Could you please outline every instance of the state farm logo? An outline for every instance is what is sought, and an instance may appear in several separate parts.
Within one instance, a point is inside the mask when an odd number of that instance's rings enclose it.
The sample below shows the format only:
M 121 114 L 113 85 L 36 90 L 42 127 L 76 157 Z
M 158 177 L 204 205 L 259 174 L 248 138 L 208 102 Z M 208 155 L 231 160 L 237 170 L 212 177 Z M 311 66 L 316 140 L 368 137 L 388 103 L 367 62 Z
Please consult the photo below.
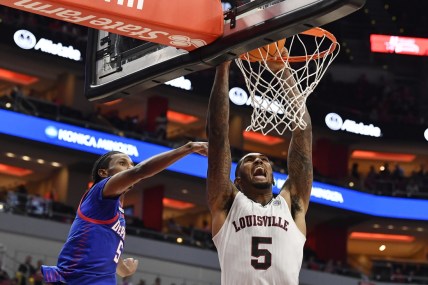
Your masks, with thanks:
M 136 1 L 132 0 L 125 1 L 123 0 L 117 0 L 117 4 L 120 5 L 124 6 L 124 2 L 127 2 L 126 6 L 132 8 L 134 7 L 134 2 Z M 143 9 L 144 1 L 145 0 L 138 0 L 136 3 L 136 9 L 141 10 Z M 106 2 L 112 2 L 109 0 L 103 0 Z M 115 2 L 114 0 L 113 2 Z
M 50 1 L 48 5 L 45 1 L 21 0 L 13 3 L 13 7 L 19 9 L 49 17 L 54 18 L 100 30 L 104 30 L 112 33 L 116 33 L 146 41 L 153 41 L 175 47 L 188 49 L 199 48 L 208 44 L 205 40 L 191 38 L 185 35 L 179 35 L 171 34 L 163 28 L 160 30 L 154 30 L 127 22 L 126 17 L 120 21 L 106 17 L 106 15 L 97 15 L 97 11 L 93 11 L 93 14 L 80 11 L 80 6 L 73 10 L 63 6 L 61 3 L 54 3 L 63 1 Z M 70 58 L 75 60 L 79 60 L 77 54 L 79 54 L 80 59 L 80 51 L 65 47 L 60 44 L 55 44 L 48 40 L 44 40 L 43 46 L 45 50 L 42 51 Z M 143 10 L 144 0 L 104 0 L 101 2 L 111 2 L 109 9 L 121 8 L 118 6 L 124 6 L 124 8 Z M 123 8 L 119 13 L 124 14 Z M 34 48 L 36 49 L 39 44 L 38 42 Z M 74 1 L 64 1 L 68 3 Z
M 37 41 L 37 40 L 33 33 L 27 30 L 19 30 L 14 33 L 14 40 L 18 47 L 28 50 L 32 49 L 39 50 L 43 52 L 78 61 L 82 59 L 80 51 L 76 49 L 72 46 L 65 46 L 61 43 L 53 43 L 53 41 L 43 38 Z
M 26 30 L 19 30 L 15 32 L 14 36 L 14 40 L 15 42 L 20 48 L 25 49 L 31 49 L 35 46 L 37 41 L 35 35 L 30 32 Z

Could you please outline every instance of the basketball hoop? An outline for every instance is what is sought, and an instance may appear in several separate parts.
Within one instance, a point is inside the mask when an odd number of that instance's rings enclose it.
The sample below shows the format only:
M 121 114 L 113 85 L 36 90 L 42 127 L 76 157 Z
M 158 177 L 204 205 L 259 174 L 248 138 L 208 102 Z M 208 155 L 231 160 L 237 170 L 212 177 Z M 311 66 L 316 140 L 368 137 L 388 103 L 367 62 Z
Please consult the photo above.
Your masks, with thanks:
M 243 54 L 235 60 L 243 75 L 250 94 L 253 111 L 251 118 L 251 124 L 246 130 L 261 131 L 264 135 L 274 130 L 282 135 L 286 130 L 305 129 L 307 125 L 303 119 L 307 98 L 314 90 L 330 65 L 338 54 L 340 47 L 333 34 L 321 28 L 313 28 L 283 40 L 278 41 Z M 271 68 L 276 64 L 275 71 Z

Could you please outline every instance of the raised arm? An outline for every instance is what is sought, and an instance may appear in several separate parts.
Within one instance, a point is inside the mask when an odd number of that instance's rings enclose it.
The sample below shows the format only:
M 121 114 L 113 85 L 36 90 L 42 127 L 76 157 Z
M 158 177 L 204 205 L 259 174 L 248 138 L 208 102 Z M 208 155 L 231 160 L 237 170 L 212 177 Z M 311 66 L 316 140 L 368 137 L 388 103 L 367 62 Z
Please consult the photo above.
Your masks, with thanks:
M 291 208 L 293 216 L 297 216 L 299 213 L 305 215 L 307 211 L 312 187 L 313 177 L 312 154 L 312 128 L 310 116 L 306 107 L 305 108 L 304 120 L 307 124 L 306 128 L 302 130 L 299 128 L 293 131 L 288 153 L 288 178 L 285 185 L 290 192 L 291 204 Z
M 157 155 L 156 155 L 139 163 L 135 167 L 131 167 L 124 171 L 118 173 L 112 176 L 105 186 L 103 194 L 105 196 L 118 196 L 125 192 L 133 185 L 141 180 L 152 176 L 160 172 L 178 160 L 191 153 L 199 153 L 206 156 L 208 145 L 204 142 L 190 142 L 180 147 Z
M 228 95 L 229 83 L 229 71 L 230 61 L 217 66 L 216 74 L 210 97 L 209 103 L 207 125 L 207 132 L 209 139 L 207 189 L 207 197 L 208 203 L 212 216 L 212 234 L 214 235 L 219 231 L 227 216 L 228 207 L 233 200 L 234 194 L 234 187 L 230 181 L 231 161 L 231 157 L 229 139 L 229 100 Z
M 281 194 L 286 200 L 290 208 L 294 220 L 302 233 L 306 234 L 306 227 L 305 216 L 309 205 L 309 201 L 311 193 L 313 178 L 312 153 L 312 125 L 310 115 L 305 105 L 299 112 L 304 112 L 302 117 L 307 126 L 303 130 L 297 127 L 293 132 L 288 152 L 288 178 L 282 189 Z M 300 91 L 296 86 L 296 82 L 288 65 L 282 74 L 283 77 L 286 78 L 286 84 L 293 89 L 286 95 L 292 97 L 296 100 L 300 100 L 299 104 L 305 104 L 300 98 Z M 283 70 L 284 66 L 282 63 L 272 63 L 270 67 L 277 70 Z

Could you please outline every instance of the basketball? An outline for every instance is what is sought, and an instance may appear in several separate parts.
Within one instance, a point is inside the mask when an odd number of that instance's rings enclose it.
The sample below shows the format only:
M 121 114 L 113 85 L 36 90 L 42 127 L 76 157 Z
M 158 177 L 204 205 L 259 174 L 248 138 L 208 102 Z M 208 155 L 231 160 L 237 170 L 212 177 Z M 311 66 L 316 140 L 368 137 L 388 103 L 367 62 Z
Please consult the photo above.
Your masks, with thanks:
M 242 59 L 248 60 L 251 62 L 262 61 L 263 59 L 279 57 L 281 56 L 281 52 L 283 49 L 285 45 L 285 39 L 280 40 L 253 50 L 246 53 L 241 56 Z

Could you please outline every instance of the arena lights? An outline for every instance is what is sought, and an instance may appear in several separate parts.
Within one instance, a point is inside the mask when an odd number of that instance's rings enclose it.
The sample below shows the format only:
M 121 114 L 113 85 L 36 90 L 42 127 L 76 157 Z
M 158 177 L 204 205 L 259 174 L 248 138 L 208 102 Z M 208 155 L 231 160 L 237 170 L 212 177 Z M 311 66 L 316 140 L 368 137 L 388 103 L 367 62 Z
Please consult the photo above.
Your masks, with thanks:
M 10 70 L 0 68 L 0 79 L 22 85 L 29 85 L 34 83 L 38 81 L 40 79 L 39 78 L 27 75 L 27 74 L 18 73 Z
M 111 106 L 121 103 L 123 100 L 123 98 L 120 98 L 115 100 L 102 103 L 102 105 L 107 106 Z
M 162 201 L 163 201 L 163 206 L 179 210 L 184 210 L 189 209 L 195 207 L 195 204 L 178 200 L 167 198 L 164 197 Z
M 406 235 L 386 234 L 378 233 L 356 232 L 351 232 L 350 239 L 370 240 L 379 241 L 388 241 L 403 242 L 407 242 L 409 243 L 414 241 L 416 237 L 412 236 Z
M 371 50 L 372 52 L 387 53 L 392 53 L 409 55 L 424 56 L 428 55 L 428 38 L 403 37 L 399 36 L 383 35 L 373 34 L 370 36 Z
M 247 140 L 253 141 L 254 142 L 261 143 L 266 145 L 270 145 L 270 146 L 278 144 L 284 142 L 284 139 L 280 138 L 281 137 L 276 137 L 268 135 L 264 135 L 260 133 L 256 132 L 248 131 L 244 131 L 243 133 L 243 137 Z
M 33 173 L 33 171 L 29 169 L 22 168 L 8 165 L 6 164 L 1 164 L 0 162 L 0 173 L 9 175 L 14 176 L 21 177 L 29 175 Z
M 168 110 L 167 113 L 167 117 L 168 121 L 174 122 L 182 124 L 190 124 L 198 121 L 199 120 L 197 117 L 187 114 L 174 111 L 170 110 Z
M 186 90 L 190 91 L 191 90 L 193 89 L 192 84 L 192 82 L 188 79 L 187 79 L 183 76 L 182 76 L 164 83 L 167 85 L 168 85 Z
M 417 156 L 413 154 L 395 153 L 389 153 L 372 151 L 360 150 L 354 150 L 353 152 L 352 150 L 351 158 L 358 159 L 377 160 L 386 161 L 405 162 L 409 162 L 413 161 L 416 157 Z

